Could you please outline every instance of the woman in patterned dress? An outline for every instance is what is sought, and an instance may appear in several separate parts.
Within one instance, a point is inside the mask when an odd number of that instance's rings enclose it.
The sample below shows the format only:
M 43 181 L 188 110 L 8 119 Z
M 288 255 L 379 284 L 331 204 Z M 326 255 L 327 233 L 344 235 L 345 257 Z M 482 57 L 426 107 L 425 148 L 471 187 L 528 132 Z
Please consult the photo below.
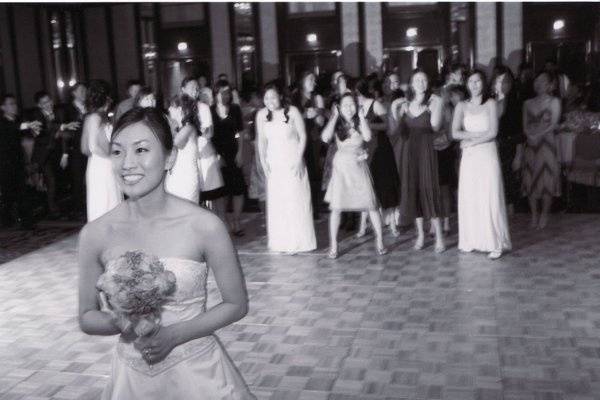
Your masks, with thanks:
M 552 95 L 556 82 L 555 76 L 548 72 L 541 72 L 534 81 L 534 88 L 537 96 L 524 102 L 523 109 L 523 129 L 526 137 L 525 160 L 523 175 L 523 185 L 524 193 L 528 198 L 531 211 L 531 228 L 543 229 L 547 225 L 553 198 L 561 195 L 560 179 L 560 167 L 558 157 L 556 139 L 555 135 L 561 115 L 561 104 L 560 99 Z M 538 204 L 541 200 L 542 206 L 541 213 L 538 212 Z

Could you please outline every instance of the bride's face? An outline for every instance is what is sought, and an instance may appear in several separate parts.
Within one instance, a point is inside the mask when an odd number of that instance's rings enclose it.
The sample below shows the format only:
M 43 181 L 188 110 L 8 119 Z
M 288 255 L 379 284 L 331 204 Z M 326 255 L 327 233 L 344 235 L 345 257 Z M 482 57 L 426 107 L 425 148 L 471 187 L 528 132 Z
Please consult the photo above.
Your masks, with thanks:
M 166 171 L 174 165 L 174 154 L 166 150 L 151 129 L 144 123 L 138 122 L 123 129 L 111 143 L 111 159 L 113 168 L 123 193 L 134 200 L 143 196 L 162 186 Z

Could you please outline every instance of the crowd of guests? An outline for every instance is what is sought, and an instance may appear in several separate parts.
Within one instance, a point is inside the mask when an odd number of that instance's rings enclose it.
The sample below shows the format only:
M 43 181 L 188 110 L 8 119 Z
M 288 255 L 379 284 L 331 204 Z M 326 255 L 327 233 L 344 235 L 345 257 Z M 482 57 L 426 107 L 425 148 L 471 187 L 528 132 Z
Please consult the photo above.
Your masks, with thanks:
M 496 66 L 490 79 L 480 70 L 468 71 L 464 65 L 452 65 L 438 82 L 421 69 L 414 70 L 408 82 L 401 82 L 396 72 L 355 79 L 340 71 L 331 74 L 330 87 L 317 87 L 324 80 L 311 71 L 304 72 L 293 87 L 284 87 L 279 79 L 269 83 L 261 90 L 237 91 L 222 73 L 210 88 L 205 77 L 183 79 L 180 93 L 162 104 L 157 104 L 158 94 L 138 81 L 128 82 L 128 98 L 114 105 L 109 84 L 99 80 L 71 87 L 71 102 L 58 111 L 47 91 L 35 93 L 36 109 L 21 116 L 14 95 L 1 97 L 0 142 L 0 185 L 3 225 L 19 220 L 23 228 L 32 229 L 35 193 L 44 192 L 48 217 L 60 219 L 59 192 L 69 192 L 68 218 L 94 220 L 115 207 L 123 198 L 111 168 L 111 157 L 119 157 L 120 151 L 109 142 L 113 123 L 134 108 L 159 107 L 169 116 L 176 157 L 164 183 L 168 192 L 210 208 L 227 223 L 233 236 L 245 235 L 239 220 L 247 198 L 258 200 L 266 214 L 269 249 L 289 253 L 315 250 L 314 220 L 329 208 L 330 258 L 338 257 L 338 229 L 356 230 L 356 237 L 365 236 L 371 223 L 378 255 L 387 253 L 382 234 L 386 227 L 397 237 L 401 226 L 416 226 L 415 250 L 424 249 L 427 234 L 434 236 L 434 251 L 443 253 L 453 211 L 458 210 L 459 250 L 486 252 L 495 259 L 511 248 L 508 219 L 521 197 L 528 197 L 532 228 L 543 229 L 548 225 L 553 198 L 561 195 L 561 173 L 555 136 L 564 113 L 598 105 L 582 86 L 572 83 L 550 62 L 535 75 L 528 64 L 523 64 L 516 78 L 508 67 Z M 133 185 L 144 175 L 134 171 L 123 179 Z

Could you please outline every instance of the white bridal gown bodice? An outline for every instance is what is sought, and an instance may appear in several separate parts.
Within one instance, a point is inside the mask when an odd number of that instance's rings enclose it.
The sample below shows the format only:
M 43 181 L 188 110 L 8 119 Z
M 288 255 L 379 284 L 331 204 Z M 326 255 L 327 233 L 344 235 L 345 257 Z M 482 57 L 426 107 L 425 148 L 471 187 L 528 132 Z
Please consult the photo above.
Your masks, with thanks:
M 256 399 L 250 392 L 242 377 L 218 340 L 213 334 L 178 346 L 160 363 L 150 366 L 144 361 L 139 351 L 135 349 L 131 343 L 118 342 L 113 359 L 111 379 L 104 392 L 103 399 L 120 400 L 124 399 L 177 400 L 183 399 L 222 400 L 251 400 Z M 192 319 L 206 311 L 208 269 L 205 263 L 179 258 L 161 258 L 165 268 L 173 272 L 176 278 L 176 291 L 164 306 L 161 317 L 161 324 L 165 326 Z

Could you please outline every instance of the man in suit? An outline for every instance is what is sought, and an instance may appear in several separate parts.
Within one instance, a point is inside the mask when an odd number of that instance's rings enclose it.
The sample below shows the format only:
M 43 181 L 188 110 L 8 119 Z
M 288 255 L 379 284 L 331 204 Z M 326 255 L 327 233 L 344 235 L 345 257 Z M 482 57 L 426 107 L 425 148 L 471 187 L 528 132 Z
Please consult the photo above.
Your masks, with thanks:
M 60 166 L 68 171 L 71 183 L 72 208 L 70 218 L 80 220 L 85 218 L 85 176 L 87 164 L 87 156 L 81 153 L 81 139 L 84 119 L 86 112 L 86 101 L 87 89 L 84 83 L 80 82 L 71 88 L 70 93 L 73 100 L 65 106 L 63 116 L 63 129 L 69 124 L 73 129 L 63 136 L 66 143 L 67 155 L 66 165 Z
M 115 122 L 124 114 L 135 106 L 136 101 L 140 91 L 142 88 L 142 82 L 138 80 L 130 80 L 127 84 L 127 92 L 129 97 L 119 103 L 116 109 L 114 119 Z
M 3 225 L 10 226 L 14 223 L 12 208 L 16 205 L 21 228 L 26 229 L 33 229 L 32 209 L 33 205 L 26 186 L 25 158 L 21 142 L 24 133 L 30 130 L 35 131 L 39 130 L 42 125 L 38 122 L 22 122 L 18 114 L 18 108 L 15 96 L 8 94 L 0 97 L 0 108 L 2 112 L 0 119 L 0 191 L 2 195 L 1 211 L 0 215 Z
M 40 171 L 43 175 L 47 191 L 47 201 L 49 216 L 50 219 L 56 219 L 60 218 L 60 211 L 57 202 L 57 183 L 56 179 L 59 172 L 59 168 L 65 168 L 68 163 L 68 154 L 67 143 L 65 138 L 69 136 L 69 132 L 78 129 L 81 125 L 77 122 L 71 122 L 63 125 L 60 118 L 57 114 L 55 109 L 53 100 L 47 92 L 43 91 L 39 91 L 33 96 L 37 107 L 32 113 L 31 120 L 35 120 L 40 122 L 41 128 L 35 136 L 35 140 L 32 159 L 32 163 L 35 163 Z

